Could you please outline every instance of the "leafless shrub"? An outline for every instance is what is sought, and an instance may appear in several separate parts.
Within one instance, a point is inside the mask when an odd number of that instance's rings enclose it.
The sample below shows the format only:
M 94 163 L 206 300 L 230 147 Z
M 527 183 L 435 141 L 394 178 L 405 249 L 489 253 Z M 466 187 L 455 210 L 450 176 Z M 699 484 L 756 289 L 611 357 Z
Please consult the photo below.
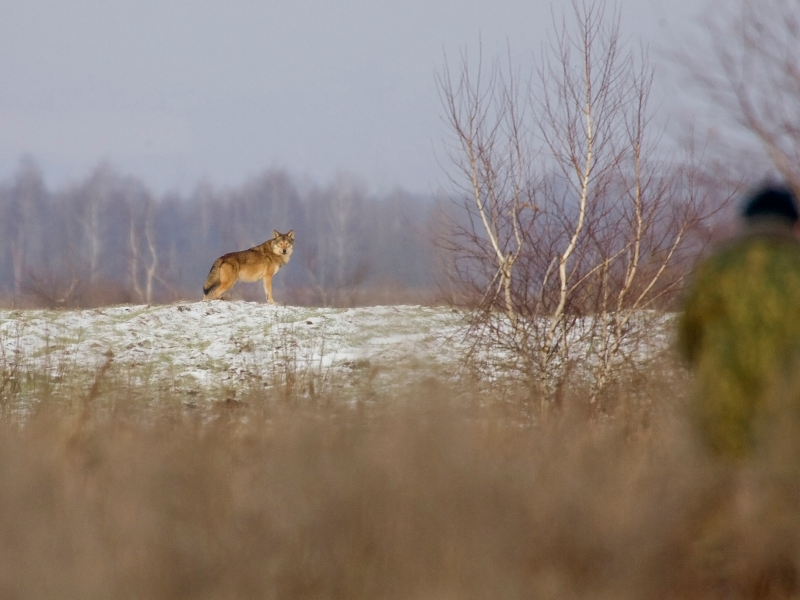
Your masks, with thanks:
M 72 308 L 78 305 L 85 284 L 79 278 L 74 276 L 54 273 L 50 268 L 39 272 L 28 269 L 24 282 L 21 286 L 21 292 L 32 299 L 35 305 L 51 308 Z
M 451 235 L 441 242 L 454 256 L 454 278 L 464 294 L 481 310 L 471 325 L 477 345 L 493 343 L 514 353 L 546 404 L 573 361 L 589 361 L 596 365 L 591 398 L 596 399 L 612 377 L 615 365 L 632 356 L 625 342 L 648 326 L 640 322 L 648 309 L 663 308 L 677 292 L 699 247 L 694 232 L 725 202 L 701 183 L 697 152 L 666 156 L 658 152 L 659 130 L 654 127 L 649 103 L 653 74 L 644 50 L 632 50 L 622 45 L 618 12 L 608 12 L 604 2 L 572 3 L 575 27 L 559 21 L 542 63 L 527 83 L 511 65 L 472 68 L 465 55 L 456 73 L 446 64 L 439 78 L 440 93 L 452 137 L 449 155 L 455 168 L 452 180 L 463 210 L 450 224 Z M 590 355 L 577 355 L 577 348 L 590 348 Z
M 135 300 L 128 287 L 121 283 L 105 279 L 85 280 L 78 277 L 71 271 L 62 272 L 48 268 L 27 270 L 21 286 L 21 295 L 14 304 L 28 308 L 90 308 L 100 306 L 127 303 Z

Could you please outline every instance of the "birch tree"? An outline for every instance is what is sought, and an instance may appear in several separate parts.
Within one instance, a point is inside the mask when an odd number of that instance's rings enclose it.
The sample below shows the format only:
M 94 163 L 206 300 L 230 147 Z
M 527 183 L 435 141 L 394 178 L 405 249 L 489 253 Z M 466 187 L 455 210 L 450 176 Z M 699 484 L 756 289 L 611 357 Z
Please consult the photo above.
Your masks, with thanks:
M 451 224 L 456 233 L 448 242 L 466 271 L 460 273 L 461 280 L 468 279 L 479 288 L 484 288 L 481 304 L 486 307 L 500 307 L 512 324 L 516 323 L 518 310 L 513 298 L 515 266 L 526 243 L 525 233 L 535 215 L 533 196 L 536 185 L 531 171 L 534 155 L 529 131 L 525 126 L 524 104 L 520 90 L 519 76 L 510 64 L 506 69 L 497 61 L 486 70 L 480 60 L 473 73 L 466 55 L 462 53 L 460 68 L 454 73 L 447 62 L 437 78 L 445 119 L 451 133 L 448 155 L 454 168 L 450 181 L 463 202 L 465 221 Z M 467 273 L 476 267 L 479 273 L 476 277 Z
M 131 286 L 138 300 L 149 304 L 153 302 L 154 283 L 161 280 L 159 273 L 159 252 L 154 233 L 154 216 L 155 208 L 153 200 L 148 197 L 138 199 L 139 202 L 129 204 L 130 213 L 129 232 L 129 263 Z
M 490 342 L 511 351 L 528 380 L 534 382 L 537 396 L 545 405 L 573 361 L 582 360 L 595 365 L 591 397 L 594 402 L 607 384 L 631 334 L 631 319 L 680 285 L 688 234 L 708 213 L 708 198 L 698 186 L 691 187 L 691 162 L 657 152 L 660 131 L 653 126 L 649 101 L 654 73 L 643 48 L 623 45 L 618 10 L 609 10 L 604 2 L 572 1 L 571 18 L 554 19 L 553 34 L 529 82 L 510 64 L 502 69 L 495 63 L 487 74 L 480 60 L 473 70 L 463 53 L 457 78 L 447 63 L 438 79 L 445 116 L 453 142 L 449 145 L 454 187 L 464 209 L 454 221 L 457 234 L 446 241 L 454 257 L 454 274 L 479 307 L 472 324 L 476 349 Z

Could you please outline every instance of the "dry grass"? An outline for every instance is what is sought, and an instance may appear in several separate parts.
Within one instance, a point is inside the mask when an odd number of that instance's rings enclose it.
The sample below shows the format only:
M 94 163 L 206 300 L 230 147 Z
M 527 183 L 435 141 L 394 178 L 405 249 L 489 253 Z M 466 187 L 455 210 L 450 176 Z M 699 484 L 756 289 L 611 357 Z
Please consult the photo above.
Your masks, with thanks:
M 426 385 L 392 401 L 343 406 L 334 397 L 302 404 L 253 393 L 242 401 L 215 401 L 209 411 L 166 410 L 154 420 L 152 408 L 125 406 L 123 400 L 94 411 L 89 396 L 52 410 L 42 409 L 26 424 L 0 424 L 0 597 L 8 599 L 69 598 L 404 598 L 729 598 L 778 597 L 795 589 L 794 568 L 798 558 L 797 461 L 783 461 L 792 468 L 774 469 L 762 458 L 739 470 L 713 461 L 691 443 L 673 401 L 679 381 L 669 389 L 654 385 L 644 402 L 640 390 L 611 417 L 589 419 L 570 397 L 535 426 L 522 425 L 508 406 L 474 398 L 479 392 Z

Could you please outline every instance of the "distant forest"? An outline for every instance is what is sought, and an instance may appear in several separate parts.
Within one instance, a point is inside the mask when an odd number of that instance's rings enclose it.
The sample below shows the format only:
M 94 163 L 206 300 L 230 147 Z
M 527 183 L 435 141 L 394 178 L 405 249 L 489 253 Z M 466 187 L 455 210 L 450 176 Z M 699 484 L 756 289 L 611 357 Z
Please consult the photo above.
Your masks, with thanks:
M 221 254 L 254 246 L 272 237 L 273 230 L 295 231 L 296 247 L 289 265 L 274 279 L 277 302 L 318 306 L 431 301 L 435 296 L 435 249 L 428 225 L 434 214 L 434 199 L 398 191 L 380 196 L 370 194 L 361 183 L 343 176 L 322 187 L 297 180 L 283 170 L 269 170 L 235 188 L 218 188 L 200 184 L 188 196 L 166 194 L 157 198 L 139 179 L 122 176 L 103 164 L 84 180 L 57 190 L 49 190 L 36 163 L 25 159 L 12 177 L 0 184 L 0 301 L 9 306 L 94 306 L 116 303 L 149 303 L 202 299 L 202 285 L 214 260 Z M 261 283 L 239 283 L 233 288 L 231 297 L 264 301 Z

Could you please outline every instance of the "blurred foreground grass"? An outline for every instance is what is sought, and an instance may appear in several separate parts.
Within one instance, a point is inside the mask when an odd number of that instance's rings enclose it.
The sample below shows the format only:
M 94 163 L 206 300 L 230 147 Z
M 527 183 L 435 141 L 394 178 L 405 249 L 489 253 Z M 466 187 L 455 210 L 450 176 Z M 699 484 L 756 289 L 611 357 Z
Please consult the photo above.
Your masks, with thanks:
M 792 427 L 743 467 L 718 463 L 697 446 L 683 419 L 687 380 L 666 351 L 621 372 L 597 402 L 591 402 L 584 377 L 565 377 L 553 398 L 543 402 L 521 380 L 495 372 L 487 380 L 481 368 L 437 372 L 435 365 L 408 378 L 409 367 L 354 359 L 336 368 L 300 368 L 308 363 L 287 337 L 283 359 L 251 371 L 267 374 L 201 390 L 181 385 L 181 375 L 154 377 L 149 366 L 124 364 L 109 351 L 100 366 L 82 364 L 81 355 L 55 339 L 37 359 L 10 351 L 14 343 L 0 344 L 0 599 L 332 598 L 769 598 L 795 595 L 800 552 L 800 448 Z
M 599 417 L 581 402 L 581 389 L 564 389 L 561 402 L 532 422 L 526 417 L 527 395 L 517 388 L 444 385 L 433 380 L 407 387 L 402 396 L 381 397 L 363 386 L 364 402 L 338 402 L 335 385 L 312 397 L 287 381 L 269 392 L 254 390 L 235 399 L 219 397 L 194 410 L 165 396 L 155 403 L 150 391 L 131 387 L 102 373 L 55 402 L 40 402 L 25 420 L 6 418 L 0 428 L 0 598 L 75 598 L 725 598 L 782 597 L 795 592 L 798 556 L 798 454 L 786 456 L 781 468 L 761 457 L 739 470 L 714 462 L 695 446 L 680 417 L 683 382 L 666 367 L 645 379 L 615 390 L 614 411 Z

